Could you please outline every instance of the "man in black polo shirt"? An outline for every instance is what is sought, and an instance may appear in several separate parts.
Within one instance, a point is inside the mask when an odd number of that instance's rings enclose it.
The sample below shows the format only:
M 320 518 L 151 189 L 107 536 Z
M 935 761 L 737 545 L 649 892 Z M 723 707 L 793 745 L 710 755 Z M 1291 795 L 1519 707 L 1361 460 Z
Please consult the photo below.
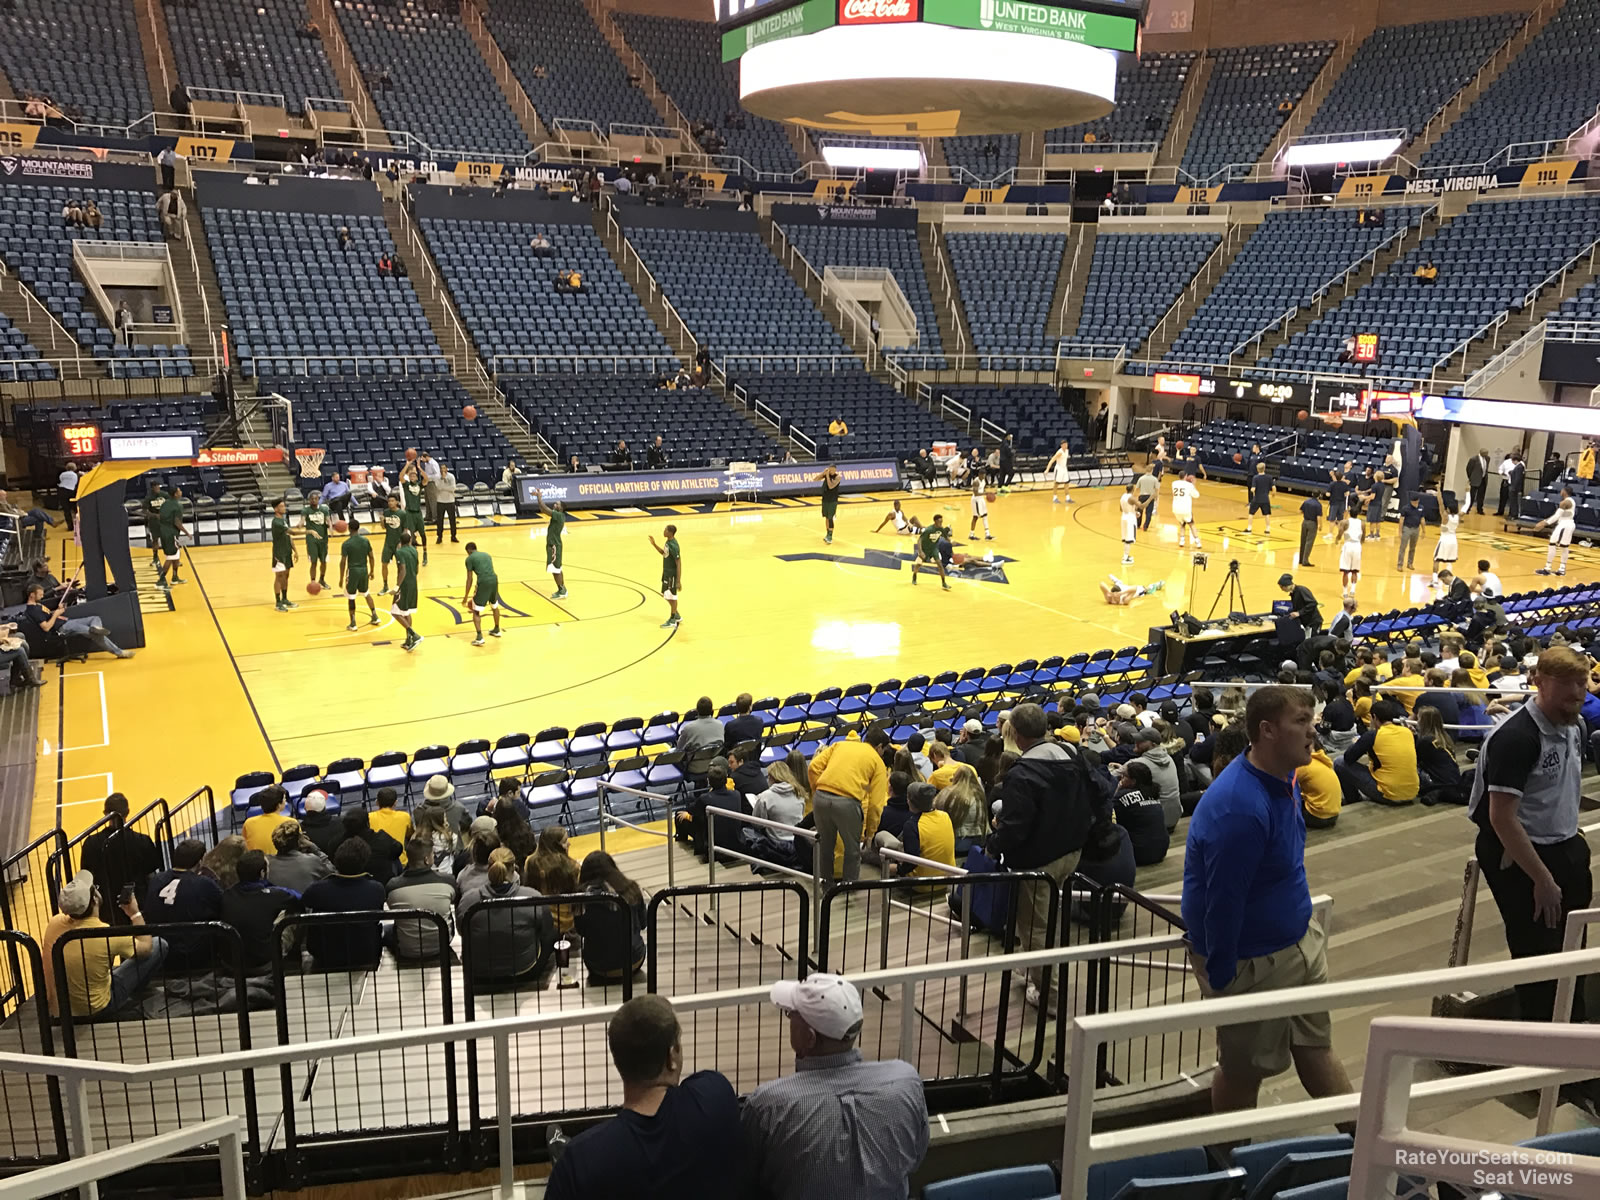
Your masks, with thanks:
M 1312 567 L 1311 557 L 1316 541 L 1322 514 L 1322 505 L 1314 493 L 1304 499 L 1300 507 L 1302 523 L 1300 534 L 1299 565 L 1303 567 Z
M 1254 517 L 1258 512 L 1264 516 L 1264 532 L 1270 535 L 1271 499 L 1273 484 L 1271 478 L 1267 475 L 1265 460 L 1260 459 L 1255 462 L 1253 474 L 1248 484 L 1249 498 L 1247 533 L 1252 532 Z
M 1369 541 L 1381 537 L 1381 527 L 1386 515 L 1389 497 L 1392 489 L 1398 482 L 1398 473 L 1387 458 L 1373 473 L 1370 499 L 1368 503 L 1366 535 Z
M 1503 920 L 1508 948 L 1513 958 L 1560 952 L 1567 913 L 1590 906 L 1593 894 L 1589 847 L 1578 825 L 1582 772 L 1582 711 L 1589 667 L 1585 655 L 1564 646 L 1541 652 L 1530 681 L 1538 693 L 1485 738 L 1467 810 L 1479 827 L 1475 853 Z M 1521 1017 L 1525 1020 L 1551 1020 L 1556 987 L 1554 980 L 1516 986 Z M 1572 1020 L 1584 1021 L 1581 986 L 1575 993 Z
M 1278 585 L 1289 597 L 1289 615 L 1297 619 L 1309 634 L 1319 631 L 1323 624 L 1318 601 L 1307 586 L 1296 584 L 1292 575 L 1286 572 L 1279 577 Z

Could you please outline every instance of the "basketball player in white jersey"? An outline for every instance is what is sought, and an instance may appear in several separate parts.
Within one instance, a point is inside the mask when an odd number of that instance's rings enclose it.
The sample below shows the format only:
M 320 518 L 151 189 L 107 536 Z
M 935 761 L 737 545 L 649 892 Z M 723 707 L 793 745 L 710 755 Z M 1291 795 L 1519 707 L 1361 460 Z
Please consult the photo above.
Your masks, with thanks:
M 1562 488 L 1559 505 L 1551 515 L 1538 523 L 1537 528 L 1553 526 L 1550 536 L 1545 566 L 1536 570 L 1535 574 L 1564 576 L 1576 523 L 1576 503 L 1569 488 Z M 1558 548 L 1560 552 L 1560 565 L 1552 572 L 1552 565 L 1555 561 Z
M 1192 537 L 1194 549 L 1201 549 L 1201 543 L 1193 522 L 1193 503 L 1199 493 L 1192 473 L 1186 472 L 1180 477 L 1174 480 L 1171 485 L 1173 515 L 1177 519 L 1179 526 L 1179 545 L 1182 549 Z
M 1072 498 L 1068 489 L 1070 478 L 1069 462 L 1070 458 L 1069 441 L 1063 440 L 1058 449 L 1045 465 L 1045 473 L 1052 478 L 1052 503 L 1072 503 Z
M 1134 562 L 1132 551 L 1137 532 L 1140 512 L 1142 507 L 1135 493 L 1135 484 L 1129 483 L 1119 501 L 1121 538 L 1124 548 L 1122 562 L 1125 566 Z
M 974 537 L 978 523 L 982 521 L 986 540 L 994 540 L 988 519 L 987 498 L 985 493 L 986 485 L 983 473 L 973 469 L 969 474 L 971 494 L 971 520 L 969 526 L 969 538 Z

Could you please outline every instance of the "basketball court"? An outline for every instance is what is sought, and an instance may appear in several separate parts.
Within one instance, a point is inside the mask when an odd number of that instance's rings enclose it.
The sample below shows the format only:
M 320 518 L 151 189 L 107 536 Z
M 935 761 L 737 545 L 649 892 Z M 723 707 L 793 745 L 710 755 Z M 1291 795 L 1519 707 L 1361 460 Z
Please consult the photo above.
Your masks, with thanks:
M 461 528 L 461 545 L 430 546 L 416 623 L 426 642 L 408 654 L 382 596 L 375 628 L 358 600 L 358 631 L 347 633 L 348 608 L 336 588 L 308 597 L 303 553 L 292 577 L 293 612 L 274 612 L 267 543 L 186 548 L 184 578 L 167 603 L 140 548 L 134 550 L 149 647 L 126 663 L 99 656 L 50 674 L 39 712 L 44 748 L 36 783 L 32 833 L 60 824 L 70 837 L 94 821 L 106 792 L 123 790 L 138 806 L 160 795 L 174 802 L 207 783 L 223 798 L 237 774 L 483 737 L 687 709 L 703 693 L 723 705 L 741 691 L 767 696 L 1140 643 L 1176 609 L 1207 617 L 1236 557 L 1250 612 L 1269 611 L 1281 572 L 1296 569 L 1299 497 L 1279 496 L 1272 533 L 1246 534 L 1243 487 L 1202 480 L 1195 513 L 1211 563 L 1195 574 L 1164 495 L 1153 527 L 1139 537 L 1133 566 L 1121 566 L 1116 488 L 1079 489 L 1071 506 L 1053 504 L 1046 484 L 1000 496 L 991 507 L 992 542 L 969 541 L 966 492 L 888 493 L 844 497 L 831 546 L 815 499 L 574 512 L 566 530 L 567 600 L 552 602 L 542 520 Z M 1359 595 L 1362 614 L 1426 603 L 1435 529 L 1423 532 L 1415 574 L 1394 570 L 1395 525 L 1366 545 Z M 927 522 L 938 511 L 956 531 L 956 554 L 994 560 L 954 574 L 949 594 L 928 574 L 911 587 L 911 538 L 875 528 L 898 497 L 906 513 Z M 1459 567 L 1488 556 L 1510 592 L 1543 586 L 1544 539 L 1505 534 L 1495 517 L 1463 520 Z M 505 636 L 474 649 L 471 618 L 462 605 L 468 539 L 492 556 L 500 580 Z M 681 628 L 665 630 L 659 559 L 647 539 L 676 523 L 685 565 Z M 1331 618 L 1340 603 L 1335 547 L 1323 542 L 1313 569 L 1301 573 Z M 1165 590 L 1121 608 L 1104 604 L 1098 585 L 1110 573 L 1137 585 L 1163 581 Z M 1571 577 L 1595 576 L 1600 551 L 1574 547 Z M 73 548 L 57 537 L 50 553 L 71 574 Z M 328 578 L 337 576 L 337 534 Z

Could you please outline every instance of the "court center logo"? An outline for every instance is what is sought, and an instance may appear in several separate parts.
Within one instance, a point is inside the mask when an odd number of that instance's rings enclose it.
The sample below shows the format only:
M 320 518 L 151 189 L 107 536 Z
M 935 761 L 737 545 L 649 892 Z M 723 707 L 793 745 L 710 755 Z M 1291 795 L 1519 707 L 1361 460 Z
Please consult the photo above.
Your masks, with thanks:
M 985 29 L 992 28 L 995 18 L 996 0 L 980 0 L 980 7 L 979 14 L 981 27 Z

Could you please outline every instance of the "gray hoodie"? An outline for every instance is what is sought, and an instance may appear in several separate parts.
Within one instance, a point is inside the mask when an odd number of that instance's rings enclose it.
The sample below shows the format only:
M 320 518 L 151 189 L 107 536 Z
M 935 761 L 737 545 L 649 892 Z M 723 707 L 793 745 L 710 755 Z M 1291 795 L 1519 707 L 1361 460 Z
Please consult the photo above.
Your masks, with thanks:
M 1157 745 L 1130 761 L 1142 762 L 1148 766 L 1155 784 L 1159 790 L 1165 824 L 1169 833 L 1176 827 L 1182 815 L 1180 795 L 1181 789 L 1176 766 L 1167 750 Z

